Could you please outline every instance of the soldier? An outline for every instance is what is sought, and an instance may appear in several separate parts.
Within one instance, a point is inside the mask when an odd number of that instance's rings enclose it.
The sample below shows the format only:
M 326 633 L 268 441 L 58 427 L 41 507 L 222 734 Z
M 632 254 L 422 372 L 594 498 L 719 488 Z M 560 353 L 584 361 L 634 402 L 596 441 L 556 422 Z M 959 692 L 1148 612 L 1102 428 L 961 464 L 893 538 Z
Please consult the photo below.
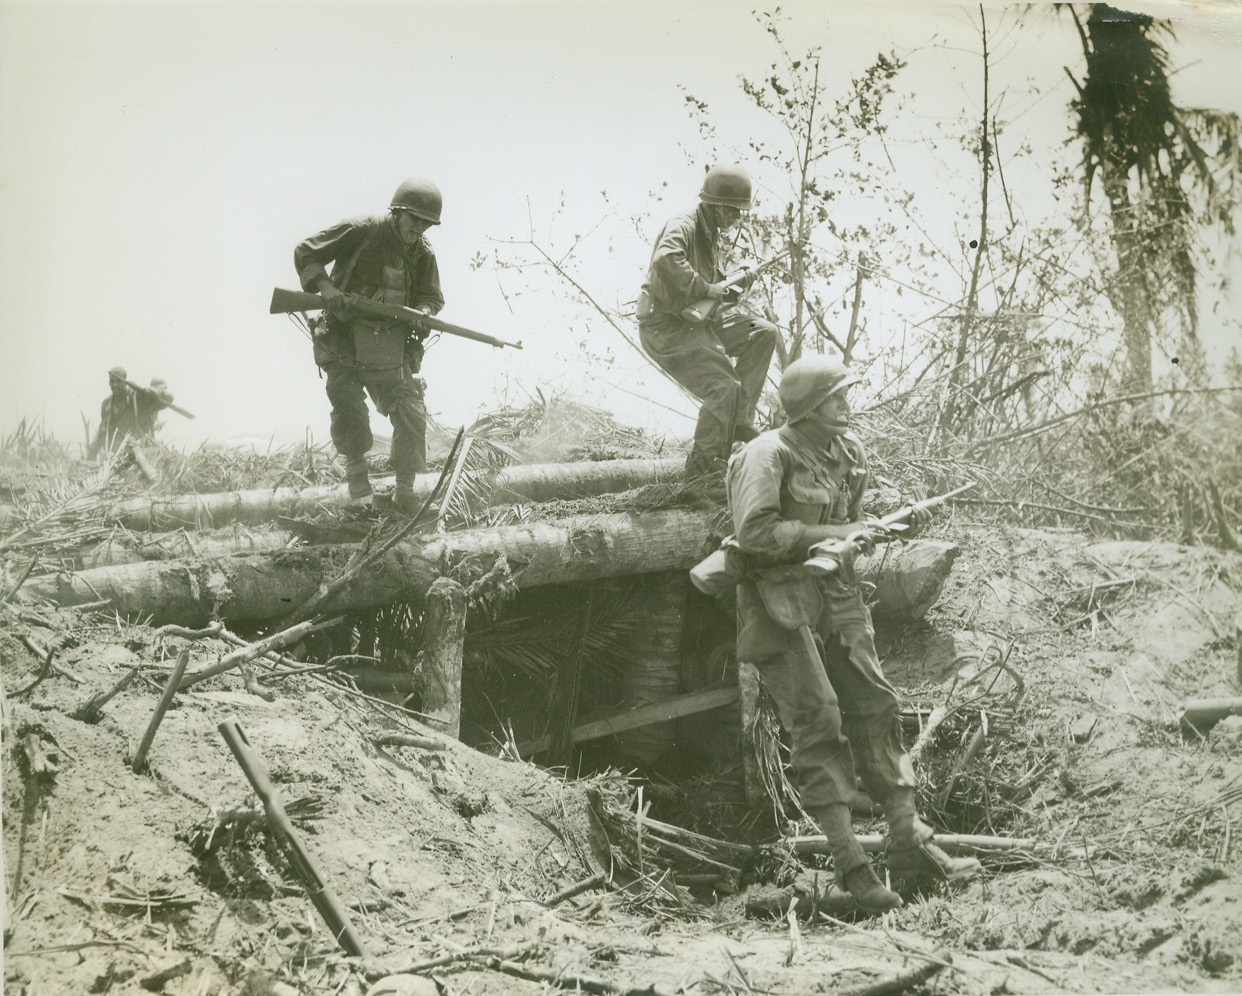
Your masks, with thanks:
M 331 433 L 334 445 L 345 460 L 350 498 L 369 505 L 372 495 L 366 455 L 374 444 L 364 390 L 377 408 L 393 425 L 391 463 L 396 479 L 394 505 L 408 515 L 417 510 L 412 487 L 416 473 L 426 471 L 424 381 L 418 376 L 428 327 L 350 311 L 345 294 L 355 294 L 435 315 L 444 305 L 435 253 L 423 234 L 441 219 L 442 196 L 435 184 L 423 179 L 410 179 L 399 184 L 386 215 L 347 219 L 306 239 L 295 248 L 294 261 L 303 289 L 325 297 L 329 311 L 315 331 L 314 358 L 326 377 L 325 389 L 332 406 Z
M 777 625 L 763 599 L 781 596 L 753 574 L 738 586 L 738 659 L 754 663 L 791 740 L 791 773 L 805 809 L 823 829 L 833 856 L 835 880 L 869 911 L 884 911 L 902 905 L 901 897 L 881 884 L 853 832 L 849 804 L 855 790 L 855 760 L 868 794 L 882 805 L 889 825 L 888 869 L 894 880 L 961 882 L 980 874 L 978 860 L 952 858 L 932 842 L 933 832 L 915 813 L 915 774 L 901 742 L 898 695 L 881 672 L 870 615 L 858 586 L 838 573 L 819 580 L 805 576 L 784 583 L 815 586 L 821 609 L 816 627 L 821 659 L 813 659 L 798 632 Z M 825 540 L 846 540 L 867 551 L 874 545 L 860 508 L 869 470 L 861 441 L 848 431 L 851 417 L 846 390 L 858 380 L 840 360 L 814 355 L 788 365 L 778 388 L 788 422 L 750 441 L 729 463 L 727 489 L 736 538 L 752 570 L 804 562 L 812 545 Z M 910 532 L 925 525 L 932 513 L 917 509 Z
M 140 439 L 154 439 L 157 419 L 159 412 L 173 404 L 174 397 L 168 388 L 166 381 L 160 378 L 152 378 L 149 388 L 133 390 L 135 415 L 135 436 Z
M 755 408 L 765 380 L 777 339 L 776 326 L 735 306 L 738 296 L 753 283 L 753 274 L 735 290 L 728 290 L 718 263 L 717 239 L 751 207 L 751 181 L 745 170 L 736 166 L 715 166 L 706 173 L 696 209 L 670 219 L 656 240 L 647 275 L 639 295 L 637 311 L 641 344 L 651 359 L 702 403 L 686 468 L 686 476 L 708 494 L 723 499 L 723 473 L 734 441 L 753 440 Z M 705 299 L 721 302 L 709 319 L 699 322 L 685 319 L 683 310 Z
M 105 448 L 110 451 L 118 449 L 128 435 L 136 434 L 137 428 L 136 392 L 127 384 L 127 371 L 119 366 L 115 366 L 108 371 L 110 394 L 101 404 L 99 427 L 87 451 L 87 457 L 92 460 Z

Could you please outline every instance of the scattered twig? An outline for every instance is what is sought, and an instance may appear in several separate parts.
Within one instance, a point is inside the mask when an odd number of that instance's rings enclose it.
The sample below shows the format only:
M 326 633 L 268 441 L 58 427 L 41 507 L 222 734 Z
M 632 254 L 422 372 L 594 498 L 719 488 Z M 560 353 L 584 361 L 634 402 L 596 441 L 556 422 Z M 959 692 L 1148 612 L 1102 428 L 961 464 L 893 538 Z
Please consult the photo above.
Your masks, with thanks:
M 336 625 L 343 621 L 343 617 L 337 616 L 327 620 L 315 619 L 297 624 L 256 642 L 245 645 L 221 658 L 217 663 L 185 676 L 182 687 L 187 688 L 209 678 L 225 672 L 269 651 L 296 642 L 310 633 Z
M 34 690 L 46 677 L 52 668 L 52 659 L 55 652 L 55 648 L 44 649 L 39 647 L 43 659 L 39 670 L 34 679 L 27 685 L 22 688 L 10 693 L 11 697 L 16 698 L 24 696 Z M 29 647 L 32 640 L 26 644 Z
M 17 592 L 25 582 L 38 562 L 38 557 L 34 556 L 11 590 L 6 593 L 3 597 L 0 597 L 0 605 L 8 602 Z
M 131 767 L 135 774 L 140 773 L 146 768 L 147 755 L 159 726 L 178 689 L 189 659 L 189 648 L 183 648 L 179 656 L 136 752 Z
M 608 877 L 603 873 L 597 873 L 555 894 L 545 901 L 546 906 L 551 907 L 587 891 L 598 888 L 606 883 Z
M 93 695 L 70 713 L 70 717 L 90 724 L 97 723 L 102 716 L 101 711 L 104 705 L 127 687 L 141 671 L 141 667 L 133 667 L 107 691 Z

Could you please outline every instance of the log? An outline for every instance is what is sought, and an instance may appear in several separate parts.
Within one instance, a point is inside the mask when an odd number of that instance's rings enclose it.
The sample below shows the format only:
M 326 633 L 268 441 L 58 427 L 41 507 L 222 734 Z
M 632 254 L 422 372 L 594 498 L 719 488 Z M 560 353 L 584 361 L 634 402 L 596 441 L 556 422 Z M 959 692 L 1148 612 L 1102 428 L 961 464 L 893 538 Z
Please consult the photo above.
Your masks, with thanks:
M 642 611 L 646 622 L 630 636 L 627 648 L 628 656 L 622 678 L 623 702 L 631 709 L 653 703 L 665 702 L 678 694 L 681 681 L 681 644 L 688 578 L 685 570 L 652 575 L 644 590 Z M 616 729 L 618 741 L 626 756 L 651 764 L 676 742 L 676 726 L 669 720 Z
M 424 679 L 424 692 L 421 712 L 451 738 L 458 739 L 460 735 L 462 660 L 466 615 L 466 599 L 464 587 L 450 578 L 440 577 L 429 586 L 424 617 L 422 660 Z
M 109 518 L 132 530 L 202 529 L 234 522 L 258 523 L 282 516 L 319 513 L 326 509 L 347 507 L 349 500 L 345 484 L 304 488 L 281 488 L 128 500 L 112 508 Z M 579 498 L 620 492 L 652 484 L 679 481 L 683 476 L 683 458 L 658 458 L 548 464 L 516 465 L 499 470 L 491 480 L 489 501 L 493 504 Z M 431 492 L 436 477 L 428 475 L 415 480 L 415 496 L 423 501 Z M 393 477 L 374 480 L 377 487 L 392 486 Z
M 249 529 L 236 524 L 225 529 L 190 532 L 183 530 L 165 533 L 143 532 L 113 536 L 80 550 L 74 557 L 74 566 L 78 570 L 155 560 L 169 560 L 196 557 L 221 557 L 253 552 L 281 550 L 298 539 L 291 531 L 264 525 Z
M 568 517 L 564 519 L 412 537 L 385 553 L 373 569 L 357 577 L 317 608 L 320 612 L 363 610 L 422 598 L 433 580 L 444 572 L 441 565 L 474 558 L 485 570 L 505 554 L 519 587 L 579 582 L 671 570 L 689 570 L 711 540 L 711 514 L 702 510 L 670 509 Z M 23 592 L 67 606 L 106 598 L 119 613 L 151 615 L 157 624 L 201 625 L 216 616 L 228 622 L 264 620 L 283 616 L 315 594 L 323 580 L 341 574 L 353 548 L 329 545 L 225 558 L 139 563 L 31 579 Z
M 1204 734 L 1218 722 L 1226 717 L 1242 715 L 1242 697 L 1187 700 L 1179 717 L 1181 726 L 1184 732 Z
M 471 559 L 487 570 L 502 553 L 506 557 L 519 587 L 586 582 L 605 578 L 688 570 L 716 540 L 715 513 L 698 509 L 661 509 L 575 516 L 508 526 L 481 528 L 408 538 L 383 555 L 372 569 L 351 580 L 316 609 L 323 613 L 363 610 L 421 599 L 434 579 L 445 573 L 444 564 Z M 202 625 L 216 616 L 229 623 L 279 619 L 314 595 L 325 580 L 339 576 L 355 549 L 348 545 L 326 545 L 228 557 L 143 562 L 28 579 L 22 592 L 68 607 L 106 599 L 111 608 L 125 615 L 150 615 L 156 624 Z M 910 552 L 926 543 L 951 563 L 956 546 L 913 540 L 887 558 L 873 557 L 861 579 L 880 583 L 886 597 L 884 616 L 900 617 L 900 598 L 913 597 L 909 613 L 923 612 L 940 587 L 929 580 L 939 573 L 922 568 L 916 584 L 889 576 L 925 559 Z M 882 563 L 883 576 L 873 572 Z

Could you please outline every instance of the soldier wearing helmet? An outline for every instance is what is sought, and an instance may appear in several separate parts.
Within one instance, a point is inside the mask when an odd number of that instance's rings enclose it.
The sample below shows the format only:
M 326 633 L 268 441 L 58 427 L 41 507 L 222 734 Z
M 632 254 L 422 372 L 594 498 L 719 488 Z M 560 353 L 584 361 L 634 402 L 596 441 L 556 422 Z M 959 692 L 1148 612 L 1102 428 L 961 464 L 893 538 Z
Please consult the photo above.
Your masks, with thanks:
M 883 807 L 889 826 L 888 868 L 894 879 L 961 883 L 982 870 L 976 860 L 952 858 L 933 843 L 931 830 L 915 812 L 913 768 L 901 742 L 898 695 L 882 674 L 869 612 L 857 583 L 838 572 L 818 580 L 812 577 L 782 578 L 781 584 L 809 585 L 815 590 L 801 594 L 821 607 L 816 629 L 822 659 L 813 659 L 798 632 L 778 625 L 763 598 L 774 597 L 763 570 L 805 562 L 810 546 L 826 540 L 847 540 L 868 552 L 875 542 L 861 511 L 869 471 L 862 442 L 850 430 L 849 387 L 859 380 L 840 359 L 809 355 L 790 364 L 783 373 L 778 393 L 788 421 L 744 446 L 730 461 L 726 484 L 735 535 L 751 573 L 738 587 L 738 659 L 754 663 L 791 740 L 791 771 L 804 808 L 821 826 L 831 847 L 837 882 L 867 910 L 882 911 L 902 905 L 901 897 L 881 884 L 852 830 L 849 804 L 855 790 L 855 762 L 869 795 Z M 932 514 L 924 510 L 915 513 L 912 528 L 924 526 Z
M 434 183 L 416 178 L 403 181 L 394 192 L 387 215 L 350 218 L 315 234 L 295 247 L 294 261 L 302 288 L 325 297 L 330 310 L 315 328 L 315 360 L 326 379 L 325 388 L 332 407 L 331 432 L 334 445 L 345 460 L 350 497 L 360 504 L 370 504 L 372 493 L 366 456 L 373 444 L 366 394 L 393 425 L 391 465 L 396 478 L 394 504 L 407 515 L 415 510 L 413 483 L 415 474 L 426 470 L 424 383 L 419 373 L 428 328 L 351 312 L 345 295 L 358 295 L 435 315 L 444 305 L 436 257 L 424 233 L 441 219 L 442 195 Z
M 108 371 L 110 394 L 101 404 L 100 425 L 87 451 L 88 458 L 92 459 L 105 448 L 112 452 L 119 449 L 127 437 L 141 440 L 154 438 L 158 413 L 173 402 L 173 396 L 168 390 L 166 382 L 158 378 L 152 379 L 150 389 L 130 383 L 124 367 L 116 366 Z
M 714 166 L 706 173 L 696 209 L 670 218 L 657 237 L 638 301 L 639 337 L 647 356 L 702 403 L 686 468 L 687 478 L 700 484 L 706 492 L 723 497 L 721 480 L 733 442 L 754 439 L 755 406 L 762 390 L 776 342 L 776 326 L 736 306 L 736 292 L 727 290 L 719 262 L 718 239 L 751 207 L 751 180 L 739 166 Z M 726 305 L 704 322 L 687 321 L 682 311 L 709 297 Z M 743 293 L 752 283 L 747 279 L 740 288 Z

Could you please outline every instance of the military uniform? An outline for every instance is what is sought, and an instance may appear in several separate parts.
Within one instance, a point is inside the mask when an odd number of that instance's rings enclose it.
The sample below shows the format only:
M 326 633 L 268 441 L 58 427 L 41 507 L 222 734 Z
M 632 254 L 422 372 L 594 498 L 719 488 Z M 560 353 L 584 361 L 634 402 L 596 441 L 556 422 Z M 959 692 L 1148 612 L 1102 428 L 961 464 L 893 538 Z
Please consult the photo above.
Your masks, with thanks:
M 880 882 L 852 829 L 849 805 L 855 793 L 855 762 L 869 795 L 882 805 L 889 825 L 888 869 L 895 882 L 966 882 L 981 871 L 977 859 L 951 857 L 932 842 L 933 831 L 916 815 L 912 764 L 901 743 L 898 694 L 884 677 L 876 651 L 871 616 L 853 579 L 852 557 L 843 552 L 835 573 L 819 576 L 803 566 L 811 546 L 826 541 L 842 543 L 862 532 L 862 500 L 869 473 L 862 443 L 850 433 L 846 389 L 858 380 L 840 359 L 812 355 L 795 360 L 783 371 L 779 391 L 788 422 L 748 443 L 730 462 L 726 483 L 736 541 L 744 555 L 746 572 L 738 588 L 738 659 L 753 663 L 775 703 L 791 744 L 791 773 L 805 809 L 823 829 L 833 858 L 835 878 L 865 910 L 879 912 L 901 906 L 901 897 Z
M 335 447 L 347 460 L 361 461 L 374 444 L 364 390 L 378 409 L 393 425 L 391 464 L 400 479 L 426 470 L 426 416 L 423 381 L 418 375 L 423 350 L 407 324 L 348 312 L 340 316 L 328 315 L 315 341 L 315 359 L 326 377 L 326 392 L 332 405 L 331 434 Z M 345 220 L 306 239 L 294 251 L 295 264 L 303 289 L 316 292 L 331 263 L 331 280 L 340 290 L 387 303 L 437 313 L 444 305 L 436 259 L 430 243 L 422 236 L 414 246 L 404 245 L 397 232 L 393 215 Z
M 834 575 L 822 580 L 807 578 L 793 583 L 818 586 L 822 609 L 816 628 L 825 663 L 810 658 L 797 632 L 780 627 L 768 614 L 754 578 L 738 586 L 738 658 L 753 663 L 774 700 L 791 741 L 791 770 L 804 806 L 811 812 L 827 804 L 848 804 L 855 793 L 855 762 L 869 795 L 883 803 L 899 789 L 913 790 L 915 782 L 911 763 L 901 744 L 898 695 L 882 674 L 869 611 L 856 584 Z M 727 486 L 736 539 L 755 568 L 804 562 L 810 543 L 806 527 L 858 522 L 869 470 L 861 442 L 851 434 L 815 439 L 797 423 L 761 434 L 730 461 Z
M 687 477 L 724 471 L 737 427 L 751 427 L 775 346 L 777 330 L 770 322 L 736 309 L 720 308 L 720 317 L 696 324 L 681 318 L 681 312 L 707 296 L 708 286 L 724 279 L 717 262 L 717 229 L 712 223 L 707 204 L 700 204 L 695 210 L 670 219 L 655 242 L 648 271 L 640 293 L 638 311 L 640 343 L 650 358 L 702 403 L 696 426 L 693 447 L 687 462 Z

